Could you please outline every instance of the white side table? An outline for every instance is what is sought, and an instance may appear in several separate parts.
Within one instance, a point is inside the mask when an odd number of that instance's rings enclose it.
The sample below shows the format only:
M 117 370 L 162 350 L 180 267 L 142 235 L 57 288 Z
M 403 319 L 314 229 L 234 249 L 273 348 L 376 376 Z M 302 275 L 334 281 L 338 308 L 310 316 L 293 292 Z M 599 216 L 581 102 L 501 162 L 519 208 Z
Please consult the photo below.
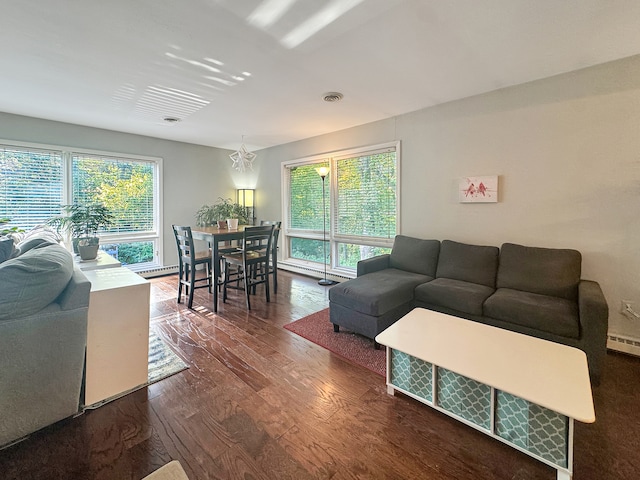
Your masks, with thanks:
M 120 396 L 146 384 L 148 376 L 150 286 L 148 281 L 126 268 L 118 267 L 84 271 L 85 275 L 92 284 L 91 288 L 88 323 L 85 398 L 85 405 L 90 406 Z
M 79 255 L 75 255 L 74 258 L 75 265 L 83 272 L 94 270 L 109 268 L 114 268 L 121 267 L 121 262 L 115 258 L 103 251 L 99 251 L 96 259 L 92 260 L 82 260 Z

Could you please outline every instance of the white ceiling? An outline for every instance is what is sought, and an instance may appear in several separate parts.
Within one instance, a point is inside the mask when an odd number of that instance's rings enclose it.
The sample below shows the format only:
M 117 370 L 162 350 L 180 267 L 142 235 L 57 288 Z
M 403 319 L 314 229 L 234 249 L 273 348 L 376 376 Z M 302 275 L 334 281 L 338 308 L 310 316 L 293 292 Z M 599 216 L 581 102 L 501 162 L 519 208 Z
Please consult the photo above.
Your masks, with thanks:
M 602 63 L 640 53 L 640 0 L 120 0 L 0 0 L 0 46 L 2 70 L 0 77 L 0 111 L 235 150 L 243 140 L 249 149 L 268 147 L 390 117 L 429 106 Z M 325 103 L 321 97 L 328 91 L 341 91 L 345 98 L 339 103 Z M 177 123 L 165 123 L 164 117 L 179 117 Z

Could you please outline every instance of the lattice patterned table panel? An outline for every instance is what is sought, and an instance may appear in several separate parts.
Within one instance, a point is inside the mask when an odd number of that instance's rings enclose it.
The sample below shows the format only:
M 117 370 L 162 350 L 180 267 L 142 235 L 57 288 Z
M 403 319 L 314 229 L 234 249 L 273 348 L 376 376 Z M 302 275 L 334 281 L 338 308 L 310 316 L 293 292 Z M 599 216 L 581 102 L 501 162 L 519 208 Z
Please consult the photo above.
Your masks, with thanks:
M 553 411 L 537 405 L 505 392 L 497 391 L 496 400 L 496 414 L 495 427 L 496 435 L 524 449 L 557 465 L 567 467 L 568 418 Z
M 399 388 L 416 395 L 425 400 L 431 402 L 433 395 L 433 380 L 432 378 L 433 368 L 432 364 L 397 350 L 391 350 L 391 382 Z
M 502 391 L 494 389 L 490 386 L 394 349 L 389 349 L 390 365 L 388 376 L 389 386 L 397 388 L 406 392 L 439 410 L 470 423 L 486 433 L 518 448 L 558 468 L 567 469 L 569 464 L 570 435 L 569 418 L 558 413 Z M 565 471 L 558 470 L 558 478 L 570 478 Z
M 443 368 L 438 368 L 437 403 L 441 408 L 477 425 L 485 429 L 490 429 L 491 423 L 491 387 L 450 371 Z

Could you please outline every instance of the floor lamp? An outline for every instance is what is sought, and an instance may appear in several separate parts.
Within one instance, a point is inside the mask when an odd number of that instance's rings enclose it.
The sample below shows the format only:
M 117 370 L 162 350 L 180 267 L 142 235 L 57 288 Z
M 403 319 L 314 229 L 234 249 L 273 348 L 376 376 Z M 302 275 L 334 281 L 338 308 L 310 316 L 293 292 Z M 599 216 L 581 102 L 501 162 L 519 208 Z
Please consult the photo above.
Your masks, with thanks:
M 336 282 L 327 279 L 326 257 L 326 210 L 325 187 L 325 179 L 329 172 L 329 167 L 323 166 L 315 169 L 322 179 L 322 187 L 323 209 L 323 252 L 324 278 L 318 281 L 318 285 L 332 285 L 336 283 Z

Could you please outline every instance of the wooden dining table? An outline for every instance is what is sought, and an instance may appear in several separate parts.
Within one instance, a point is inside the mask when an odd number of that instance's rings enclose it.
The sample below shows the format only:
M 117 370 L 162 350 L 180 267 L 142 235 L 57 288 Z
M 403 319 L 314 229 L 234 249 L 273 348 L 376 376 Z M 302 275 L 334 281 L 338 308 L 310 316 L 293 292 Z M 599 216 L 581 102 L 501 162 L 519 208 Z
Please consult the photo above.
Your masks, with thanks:
M 220 257 L 220 252 L 231 246 L 229 244 L 235 240 L 240 240 L 243 238 L 245 226 L 241 225 L 236 229 L 220 228 L 216 226 L 202 227 L 191 227 L 192 231 L 192 237 L 197 240 L 206 241 L 210 246 L 212 253 L 212 262 L 213 274 L 212 278 L 214 287 L 213 289 L 213 310 L 217 313 L 218 305 L 218 280 L 221 276 Z

